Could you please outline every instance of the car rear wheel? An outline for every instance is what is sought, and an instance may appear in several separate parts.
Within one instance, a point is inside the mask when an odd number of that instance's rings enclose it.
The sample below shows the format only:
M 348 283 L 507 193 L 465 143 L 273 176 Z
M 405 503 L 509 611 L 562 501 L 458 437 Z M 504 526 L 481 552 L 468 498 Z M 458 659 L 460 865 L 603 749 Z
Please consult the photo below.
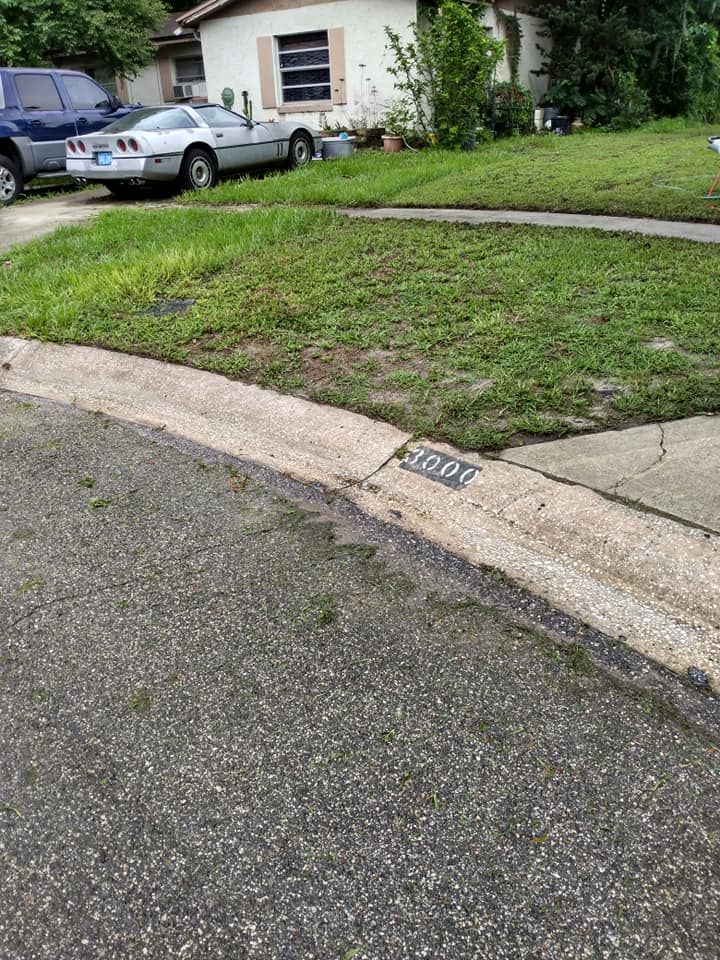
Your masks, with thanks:
M 4 155 L 0 155 L 0 205 L 6 205 L 11 203 L 17 199 L 23 188 L 23 181 L 21 172 L 19 166 L 12 160 Z
M 181 186 L 188 190 L 203 190 L 213 187 L 217 181 L 217 166 L 213 157 L 206 151 L 200 148 L 191 148 L 186 153 L 183 159 L 179 180 Z
M 293 168 L 306 165 L 311 161 L 313 154 L 313 145 L 310 136 L 305 133 L 297 133 L 291 138 L 289 146 L 288 161 L 288 167 Z

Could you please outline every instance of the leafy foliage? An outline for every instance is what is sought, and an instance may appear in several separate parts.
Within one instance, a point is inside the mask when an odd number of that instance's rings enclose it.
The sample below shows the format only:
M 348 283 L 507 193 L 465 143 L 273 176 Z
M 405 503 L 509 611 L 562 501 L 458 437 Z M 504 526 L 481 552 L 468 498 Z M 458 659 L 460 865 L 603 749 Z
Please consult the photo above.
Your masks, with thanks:
M 538 4 L 533 11 L 547 23 L 545 35 L 551 42 L 545 67 L 551 78 L 547 99 L 564 112 L 582 117 L 587 124 L 608 124 L 618 116 L 617 102 L 629 73 L 633 73 L 640 53 L 647 40 L 646 34 L 631 24 L 625 5 L 609 0 L 565 0 Z
M 532 12 L 546 20 L 548 44 L 544 69 L 550 76 L 549 102 L 574 115 L 582 116 L 586 123 L 625 127 L 638 125 L 652 113 L 666 116 L 689 115 L 708 122 L 720 117 L 720 2 L 716 0 L 658 0 L 652 3 L 631 4 L 621 0 L 546 0 L 534 5 Z
M 13 66 L 47 65 L 53 63 L 56 58 L 81 52 L 95 55 L 104 65 L 125 75 L 133 75 L 152 58 L 153 48 L 148 34 L 166 15 L 167 9 L 162 0 L 0 0 L 0 65 Z
M 458 148 L 471 139 L 478 124 L 487 89 L 495 68 L 503 53 L 503 44 L 490 38 L 477 19 L 484 9 L 483 5 L 476 6 L 473 12 L 457 0 L 448 0 L 437 13 L 427 10 L 428 25 L 411 24 L 413 38 L 405 43 L 398 33 L 387 27 L 385 31 L 394 62 L 389 71 L 395 79 L 395 85 L 413 114 L 415 126 L 425 139 L 450 148 Z
M 531 91 L 517 83 L 509 82 L 503 82 L 495 86 L 490 102 L 490 112 L 494 131 L 497 136 L 508 136 L 516 134 L 526 134 L 532 132 L 533 124 L 534 101 Z

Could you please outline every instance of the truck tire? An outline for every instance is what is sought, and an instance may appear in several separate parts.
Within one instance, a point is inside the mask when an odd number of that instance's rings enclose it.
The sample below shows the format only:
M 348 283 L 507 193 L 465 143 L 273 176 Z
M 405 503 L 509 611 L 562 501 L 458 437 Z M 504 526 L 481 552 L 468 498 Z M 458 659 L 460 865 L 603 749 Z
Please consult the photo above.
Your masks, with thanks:
M 22 191 L 24 186 L 21 170 L 18 164 L 12 159 L 4 155 L 0 154 L 0 205 L 7 205 L 15 201 Z

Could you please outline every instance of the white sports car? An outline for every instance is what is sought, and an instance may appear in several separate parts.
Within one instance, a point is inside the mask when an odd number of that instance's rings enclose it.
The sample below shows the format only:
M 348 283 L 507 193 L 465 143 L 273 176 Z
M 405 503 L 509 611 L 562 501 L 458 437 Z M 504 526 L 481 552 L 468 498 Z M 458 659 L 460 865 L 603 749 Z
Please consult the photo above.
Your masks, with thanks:
M 114 194 L 128 196 L 147 186 L 173 183 L 184 189 L 199 190 L 213 186 L 221 176 L 257 167 L 279 164 L 298 166 L 308 163 L 321 147 L 320 135 L 307 125 L 291 122 L 258 123 L 216 104 L 198 105 L 167 105 L 137 109 L 94 134 L 66 139 L 66 159 L 68 173 L 79 182 L 104 184 Z

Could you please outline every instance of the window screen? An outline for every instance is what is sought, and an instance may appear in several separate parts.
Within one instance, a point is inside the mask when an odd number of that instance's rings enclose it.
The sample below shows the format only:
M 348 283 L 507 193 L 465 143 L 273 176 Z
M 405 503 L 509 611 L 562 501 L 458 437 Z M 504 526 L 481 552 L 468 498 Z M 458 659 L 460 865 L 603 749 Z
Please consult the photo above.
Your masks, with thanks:
M 178 58 L 174 60 L 176 84 L 186 84 L 204 82 L 205 80 L 204 66 L 202 56 L 196 57 L 188 57 Z
M 278 38 L 279 68 L 283 103 L 331 100 L 331 90 L 329 51 L 327 30 L 318 32 L 292 35 Z

